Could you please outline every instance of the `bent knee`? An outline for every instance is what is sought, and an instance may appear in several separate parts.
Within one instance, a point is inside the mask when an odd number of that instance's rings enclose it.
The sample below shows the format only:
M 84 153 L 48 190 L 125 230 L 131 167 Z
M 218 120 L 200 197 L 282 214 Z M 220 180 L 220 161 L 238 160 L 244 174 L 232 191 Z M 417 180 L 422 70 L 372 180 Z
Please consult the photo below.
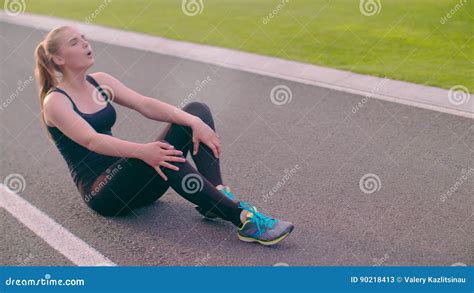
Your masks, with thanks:
M 196 116 L 200 117 L 201 119 L 205 118 L 208 119 L 212 117 L 211 111 L 209 107 L 206 103 L 202 102 L 194 101 L 187 104 L 187 105 L 183 107 L 183 111 L 185 111 Z

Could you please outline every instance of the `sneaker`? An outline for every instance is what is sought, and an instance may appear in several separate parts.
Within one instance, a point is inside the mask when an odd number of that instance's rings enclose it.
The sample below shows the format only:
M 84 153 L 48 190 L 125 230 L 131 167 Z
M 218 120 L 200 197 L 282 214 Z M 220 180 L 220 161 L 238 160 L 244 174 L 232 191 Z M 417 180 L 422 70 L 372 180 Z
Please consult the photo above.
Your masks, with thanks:
M 238 229 L 237 234 L 239 239 L 246 242 L 257 242 L 264 245 L 273 245 L 279 242 L 288 236 L 293 231 L 294 227 L 292 223 L 275 219 L 274 219 L 259 212 L 248 212 L 245 221 Z
M 242 209 L 249 211 L 247 212 L 255 213 L 257 212 L 257 208 L 253 205 L 250 204 L 250 203 L 242 201 L 239 202 L 240 207 L 244 208 Z

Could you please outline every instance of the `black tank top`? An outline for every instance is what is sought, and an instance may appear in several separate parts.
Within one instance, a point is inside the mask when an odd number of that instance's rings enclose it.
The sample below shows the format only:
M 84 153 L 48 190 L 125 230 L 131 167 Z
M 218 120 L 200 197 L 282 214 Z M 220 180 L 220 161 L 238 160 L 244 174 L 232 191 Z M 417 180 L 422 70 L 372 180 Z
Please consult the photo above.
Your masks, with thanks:
M 53 127 L 46 125 L 51 134 L 56 146 L 66 162 L 76 186 L 81 187 L 93 180 L 102 172 L 119 159 L 119 157 L 106 156 L 92 151 L 75 142 L 60 131 L 57 127 Z M 113 136 L 111 129 L 115 123 L 116 119 L 116 112 L 109 98 L 103 89 L 99 85 L 93 77 L 87 74 L 86 79 L 98 90 L 100 94 L 105 100 L 106 106 L 97 112 L 88 114 L 80 112 L 71 98 L 64 90 L 56 87 L 51 89 L 50 92 L 56 91 L 62 93 L 70 100 L 73 105 L 73 109 L 99 133 Z

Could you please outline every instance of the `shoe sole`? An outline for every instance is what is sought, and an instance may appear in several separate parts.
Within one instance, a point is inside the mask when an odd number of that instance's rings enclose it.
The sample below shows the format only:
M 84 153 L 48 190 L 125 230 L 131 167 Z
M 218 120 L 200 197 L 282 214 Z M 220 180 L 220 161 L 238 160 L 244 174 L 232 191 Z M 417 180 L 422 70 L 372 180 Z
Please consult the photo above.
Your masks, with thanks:
M 237 234 L 239 239 L 245 242 L 257 242 L 263 245 L 269 246 L 272 245 L 276 244 L 284 239 L 293 231 L 294 227 L 292 227 L 290 231 L 275 239 L 270 241 L 259 240 L 254 238 L 251 238 L 243 236 L 238 233 Z

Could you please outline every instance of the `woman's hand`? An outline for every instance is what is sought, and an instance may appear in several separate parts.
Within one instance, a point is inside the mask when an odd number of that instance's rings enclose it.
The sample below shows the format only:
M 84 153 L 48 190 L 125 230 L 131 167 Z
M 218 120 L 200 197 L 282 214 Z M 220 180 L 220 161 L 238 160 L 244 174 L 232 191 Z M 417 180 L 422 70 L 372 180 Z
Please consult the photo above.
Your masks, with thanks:
M 179 169 L 178 167 L 171 164 L 168 162 L 184 162 L 187 160 L 181 155 L 183 155 L 182 151 L 176 149 L 171 145 L 165 142 L 157 141 L 154 142 L 143 144 L 139 151 L 139 155 L 137 157 L 145 162 L 154 168 L 165 181 L 167 181 L 167 177 L 160 168 L 161 166 L 166 167 L 173 170 L 178 171 Z
M 215 157 L 218 159 L 221 153 L 220 136 L 210 127 L 199 118 L 198 118 L 191 128 L 192 128 L 193 138 L 192 137 L 193 147 L 193 155 L 197 154 L 199 147 L 199 143 L 201 142 L 208 146 L 212 150 Z

